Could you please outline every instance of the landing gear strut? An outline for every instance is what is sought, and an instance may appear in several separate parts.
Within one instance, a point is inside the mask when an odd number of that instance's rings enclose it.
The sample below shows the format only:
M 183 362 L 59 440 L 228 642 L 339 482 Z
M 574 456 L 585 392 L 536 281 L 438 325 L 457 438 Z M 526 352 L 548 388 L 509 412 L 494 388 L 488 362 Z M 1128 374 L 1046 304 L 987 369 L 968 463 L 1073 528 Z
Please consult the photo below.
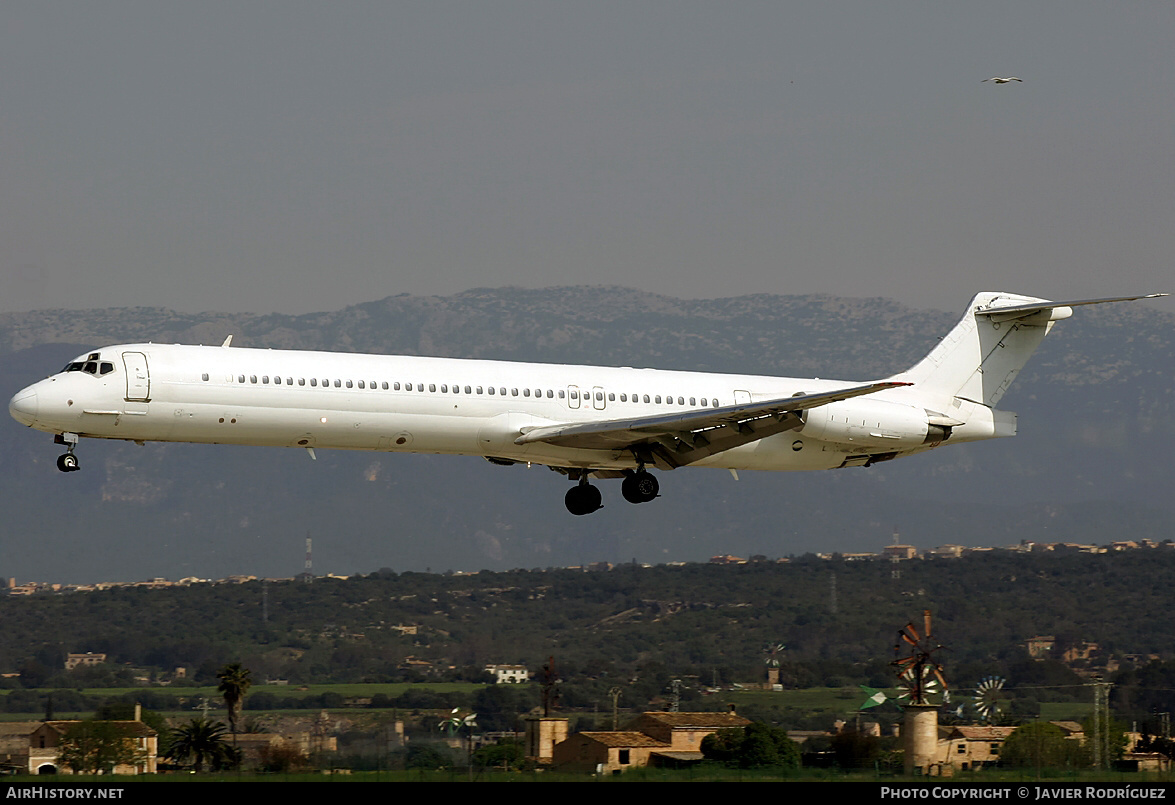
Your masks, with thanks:
M 63 433 L 55 436 L 54 441 L 57 444 L 62 444 L 67 445 L 67 453 L 58 457 L 57 462 L 58 469 L 63 472 L 68 472 L 77 471 L 80 467 L 78 459 L 74 452 L 74 450 L 78 442 L 78 435 L 74 433 Z
M 656 477 L 642 468 L 626 475 L 622 483 L 622 495 L 629 503 L 642 503 L 651 501 L 658 496 L 659 484 Z
M 565 505 L 570 513 L 577 516 L 589 514 L 601 508 L 602 502 L 602 497 L 598 488 L 588 483 L 588 476 L 586 472 L 580 476 L 579 483 L 568 490 L 565 497 Z

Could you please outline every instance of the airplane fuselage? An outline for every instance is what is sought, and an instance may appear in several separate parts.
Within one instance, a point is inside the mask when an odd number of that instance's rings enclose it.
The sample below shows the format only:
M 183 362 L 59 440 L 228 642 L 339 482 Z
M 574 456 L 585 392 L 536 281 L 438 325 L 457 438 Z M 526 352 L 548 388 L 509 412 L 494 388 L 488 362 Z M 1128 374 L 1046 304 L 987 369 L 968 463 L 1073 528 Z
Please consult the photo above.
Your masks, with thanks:
M 115 367 L 103 375 L 75 369 L 54 374 L 13 397 L 13 416 L 40 431 L 110 439 L 470 455 L 567 467 L 634 469 L 639 463 L 630 451 L 571 448 L 540 443 L 517 445 L 514 439 L 526 428 L 638 416 L 654 416 L 730 406 L 844 387 L 837 381 L 621 368 L 379 355 L 150 344 L 109 346 L 70 363 L 75 366 L 96 355 L 94 362 Z M 830 441 L 814 437 L 816 423 L 703 459 L 696 466 L 770 470 L 810 470 L 840 467 L 848 456 L 894 447 L 910 450 L 921 447 L 926 429 L 870 437 L 882 424 L 861 418 L 859 434 Z M 904 388 L 874 394 L 869 400 L 849 400 L 824 407 L 831 418 L 880 405 L 918 417 L 920 410 L 903 400 Z M 978 433 L 954 433 L 952 442 L 984 437 Z

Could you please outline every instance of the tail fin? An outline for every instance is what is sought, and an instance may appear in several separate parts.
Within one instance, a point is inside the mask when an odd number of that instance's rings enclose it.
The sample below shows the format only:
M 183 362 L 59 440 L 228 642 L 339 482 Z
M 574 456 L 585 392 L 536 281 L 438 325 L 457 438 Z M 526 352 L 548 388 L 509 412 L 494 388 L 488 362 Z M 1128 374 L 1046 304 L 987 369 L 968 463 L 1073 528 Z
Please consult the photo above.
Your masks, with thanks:
M 974 297 L 960 321 L 922 361 L 893 379 L 912 382 L 920 392 L 943 401 L 944 411 L 947 402 L 956 397 L 994 408 L 1056 320 L 1072 315 L 1069 308 L 1042 299 L 997 292 L 983 292 Z M 997 310 L 1009 311 L 998 315 Z
M 921 362 L 891 379 L 910 382 L 930 399 L 940 400 L 944 407 L 955 397 L 994 408 L 1055 322 L 1072 316 L 1072 307 L 1112 302 L 1163 297 L 1165 293 L 1134 296 L 1077 300 L 1059 302 L 999 292 L 984 292 L 976 295 L 960 321 Z

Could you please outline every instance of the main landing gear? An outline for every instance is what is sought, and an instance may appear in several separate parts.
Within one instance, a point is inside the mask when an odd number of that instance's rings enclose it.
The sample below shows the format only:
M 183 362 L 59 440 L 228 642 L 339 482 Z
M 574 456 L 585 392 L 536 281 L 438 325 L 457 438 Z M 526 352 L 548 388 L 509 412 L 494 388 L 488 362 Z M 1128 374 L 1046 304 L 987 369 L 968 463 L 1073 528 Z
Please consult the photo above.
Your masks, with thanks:
M 659 484 L 655 476 L 643 469 L 626 475 L 622 483 L 622 496 L 630 503 L 642 503 L 651 501 L 658 496 Z
M 565 497 L 565 505 L 570 513 L 577 516 L 589 514 L 602 507 L 602 497 L 598 488 L 588 483 L 588 477 L 585 472 L 580 478 L 578 484 L 569 489 Z
M 592 513 L 602 507 L 602 497 L 598 488 L 588 482 L 589 473 L 583 472 L 579 477 L 577 485 L 569 489 L 565 497 L 565 505 L 571 514 L 580 516 Z M 642 468 L 636 471 L 626 471 L 621 489 L 623 497 L 630 503 L 642 503 L 651 501 L 658 496 L 659 484 L 656 477 Z
M 57 458 L 57 464 L 58 469 L 63 472 L 72 472 L 80 469 L 79 461 L 74 451 L 79 439 L 78 435 L 74 433 L 63 433 L 55 436 L 54 443 L 67 445 L 67 452 Z

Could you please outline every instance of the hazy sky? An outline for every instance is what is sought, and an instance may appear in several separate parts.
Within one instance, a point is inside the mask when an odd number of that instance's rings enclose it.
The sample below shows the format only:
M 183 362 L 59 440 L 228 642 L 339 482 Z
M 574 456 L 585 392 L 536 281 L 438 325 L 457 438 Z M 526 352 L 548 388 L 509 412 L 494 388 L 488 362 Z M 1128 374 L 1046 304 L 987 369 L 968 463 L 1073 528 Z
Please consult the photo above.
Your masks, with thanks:
M 397 293 L 446 294 L 477 286 L 622 284 L 688 298 L 763 292 L 895 297 L 923 307 L 958 309 L 978 290 L 1004 290 L 1062 298 L 1173 290 L 1175 183 L 1175 4 L 1063 2 L 442 2 L 6 2 L 0 5 L 0 309 L 156 305 L 186 310 L 301 312 L 332 309 Z M 1016 74 L 1025 81 L 996 87 L 982 78 Z

